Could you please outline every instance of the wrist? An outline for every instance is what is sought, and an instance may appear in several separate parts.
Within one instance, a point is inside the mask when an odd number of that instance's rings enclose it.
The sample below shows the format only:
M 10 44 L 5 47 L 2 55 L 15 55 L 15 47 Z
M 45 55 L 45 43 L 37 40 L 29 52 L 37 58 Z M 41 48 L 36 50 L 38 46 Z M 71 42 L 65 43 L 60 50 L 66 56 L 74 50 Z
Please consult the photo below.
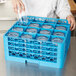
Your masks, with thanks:
M 66 19 L 68 19 L 70 17 L 74 18 L 75 17 L 71 14 L 67 16 Z

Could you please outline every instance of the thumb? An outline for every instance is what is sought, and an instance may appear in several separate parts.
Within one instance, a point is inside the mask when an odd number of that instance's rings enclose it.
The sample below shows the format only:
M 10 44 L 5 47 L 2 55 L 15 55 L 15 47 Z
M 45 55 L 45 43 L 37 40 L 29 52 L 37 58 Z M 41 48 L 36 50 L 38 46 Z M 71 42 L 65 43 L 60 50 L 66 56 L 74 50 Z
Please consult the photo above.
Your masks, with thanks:
M 71 24 L 71 21 L 69 16 L 65 19 L 67 19 L 69 24 Z

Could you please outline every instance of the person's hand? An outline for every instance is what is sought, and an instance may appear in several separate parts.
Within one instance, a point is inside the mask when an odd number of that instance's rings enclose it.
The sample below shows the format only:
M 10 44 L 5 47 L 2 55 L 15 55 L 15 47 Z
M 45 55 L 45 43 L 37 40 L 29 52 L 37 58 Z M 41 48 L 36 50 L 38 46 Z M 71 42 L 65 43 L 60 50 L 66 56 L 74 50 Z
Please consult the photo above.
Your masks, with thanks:
M 23 0 L 12 0 L 12 2 L 15 13 L 18 13 L 18 9 L 20 13 L 23 11 L 25 11 L 25 7 L 22 1 Z
M 72 32 L 75 28 L 76 24 L 74 16 L 70 15 L 67 17 L 67 19 L 69 24 L 71 24 L 70 29 Z

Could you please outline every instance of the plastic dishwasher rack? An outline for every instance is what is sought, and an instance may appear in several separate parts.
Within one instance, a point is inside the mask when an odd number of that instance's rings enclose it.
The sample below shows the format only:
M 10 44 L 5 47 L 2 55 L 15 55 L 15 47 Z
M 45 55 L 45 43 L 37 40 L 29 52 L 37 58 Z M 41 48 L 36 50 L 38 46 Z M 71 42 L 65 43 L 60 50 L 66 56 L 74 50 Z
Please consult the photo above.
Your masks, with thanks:
M 42 17 L 28 16 L 28 24 L 27 22 L 26 24 L 24 19 L 23 22 L 18 21 L 5 33 L 4 38 L 4 42 L 5 56 L 6 60 L 8 60 L 20 62 L 25 62 L 23 63 L 27 62 L 39 64 L 39 65 L 44 66 L 59 68 L 63 68 L 66 58 L 70 43 L 70 37 L 71 33 L 70 28 L 70 24 L 68 24 L 68 21 L 63 19 L 46 18 Z M 31 29 L 29 28 L 36 29 L 36 32 L 28 32 L 27 29 Z M 41 33 L 39 32 L 43 30 L 46 30 L 50 32 L 51 33 L 47 33 L 49 34 L 42 32 L 44 33 Z M 40 38 L 38 40 L 38 37 L 43 37 L 42 39 Z M 22 18 L 25 19 L 26 19 L 26 17 Z M 45 37 L 46 39 L 43 38 Z

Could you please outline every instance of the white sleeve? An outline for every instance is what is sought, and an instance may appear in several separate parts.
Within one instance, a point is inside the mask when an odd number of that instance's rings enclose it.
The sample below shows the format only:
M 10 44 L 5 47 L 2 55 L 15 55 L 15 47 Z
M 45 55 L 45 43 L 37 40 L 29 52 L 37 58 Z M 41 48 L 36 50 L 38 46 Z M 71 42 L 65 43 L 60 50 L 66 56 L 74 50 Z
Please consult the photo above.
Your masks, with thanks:
M 69 15 L 73 15 L 72 14 L 70 10 L 70 7 L 68 1 L 69 0 L 58 0 L 57 5 L 56 13 L 58 17 L 60 17 L 62 19 L 67 19 L 65 18 Z

